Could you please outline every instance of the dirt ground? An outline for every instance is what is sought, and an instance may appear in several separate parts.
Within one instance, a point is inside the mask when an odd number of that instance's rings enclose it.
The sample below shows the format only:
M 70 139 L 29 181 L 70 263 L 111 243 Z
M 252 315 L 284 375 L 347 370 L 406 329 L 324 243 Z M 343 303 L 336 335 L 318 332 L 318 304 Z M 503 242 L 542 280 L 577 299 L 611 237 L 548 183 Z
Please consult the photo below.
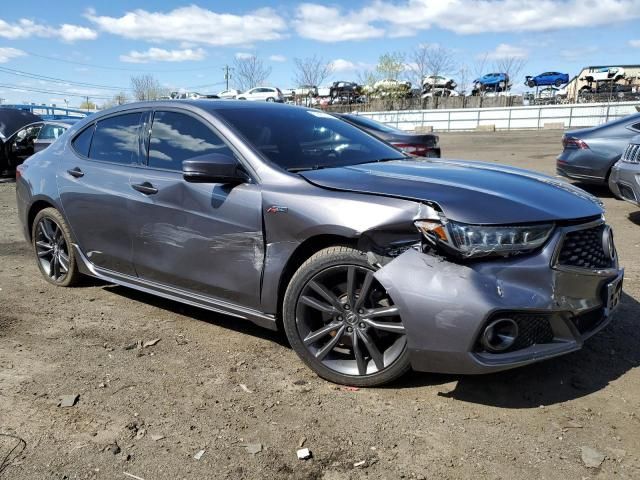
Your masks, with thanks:
M 476 377 L 412 373 L 389 387 L 352 391 L 321 380 L 304 367 L 280 335 L 249 324 L 97 281 L 81 288 L 60 289 L 43 281 L 17 223 L 13 184 L 0 184 L 0 479 L 208 479 L 426 479 L 553 479 L 640 478 L 640 209 L 612 198 L 605 189 L 589 189 L 604 200 L 626 274 L 624 299 L 615 321 L 578 352 L 555 360 L 504 373 Z M 492 160 L 553 174 L 561 132 L 442 134 L 445 157 Z M 298 461 L 295 451 L 303 444 L 313 452 L 312 460 Z M 75 407 L 58 407 L 62 395 L 80 395 Z M 159 343 L 139 350 L 131 345 L 160 338 Z M 593 460 L 600 467 L 586 467 L 582 453 Z

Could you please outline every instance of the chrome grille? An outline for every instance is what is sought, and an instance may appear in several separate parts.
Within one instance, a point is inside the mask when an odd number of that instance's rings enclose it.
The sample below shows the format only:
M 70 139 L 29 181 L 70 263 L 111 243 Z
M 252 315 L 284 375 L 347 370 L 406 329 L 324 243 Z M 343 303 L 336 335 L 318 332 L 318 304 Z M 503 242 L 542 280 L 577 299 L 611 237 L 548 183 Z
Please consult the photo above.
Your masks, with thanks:
M 615 260 L 612 260 L 604 249 L 603 242 L 603 231 L 606 225 L 602 224 L 593 227 L 569 232 L 564 236 L 563 243 L 557 261 L 558 265 L 595 270 L 596 269 L 606 269 L 615 267 Z
M 640 163 L 640 144 L 629 144 L 621 158 L 622 162 L 633 163 Z

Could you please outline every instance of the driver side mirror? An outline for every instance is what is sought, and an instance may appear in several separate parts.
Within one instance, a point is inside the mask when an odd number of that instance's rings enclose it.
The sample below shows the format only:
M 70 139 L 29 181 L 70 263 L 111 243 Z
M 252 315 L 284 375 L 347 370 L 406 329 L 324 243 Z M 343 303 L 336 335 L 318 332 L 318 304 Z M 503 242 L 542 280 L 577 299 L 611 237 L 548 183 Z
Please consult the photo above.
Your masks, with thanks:
M 187 182 L 196 183 L 219 183 L 236 185 L 244 183 L 249 179 L 239 163 L 234 157 L 223 154 L 214 153 L 198 156 L 182 162 L 183 177 Z

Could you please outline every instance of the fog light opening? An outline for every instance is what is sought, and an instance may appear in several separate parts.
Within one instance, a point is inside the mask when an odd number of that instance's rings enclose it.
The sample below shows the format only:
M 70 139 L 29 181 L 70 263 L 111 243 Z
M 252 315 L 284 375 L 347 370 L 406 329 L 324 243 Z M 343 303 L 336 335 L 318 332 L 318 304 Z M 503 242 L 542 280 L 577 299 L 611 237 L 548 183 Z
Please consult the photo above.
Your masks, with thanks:
M 514 343 L 518 335 L 518 325 L 514 320 L 507 318 L 502 318 L 493 321 L 486 327 L 482 335 L 481 342 L 484 348 L 488 351 L 494 353 L 502 352 L 510 348 Z

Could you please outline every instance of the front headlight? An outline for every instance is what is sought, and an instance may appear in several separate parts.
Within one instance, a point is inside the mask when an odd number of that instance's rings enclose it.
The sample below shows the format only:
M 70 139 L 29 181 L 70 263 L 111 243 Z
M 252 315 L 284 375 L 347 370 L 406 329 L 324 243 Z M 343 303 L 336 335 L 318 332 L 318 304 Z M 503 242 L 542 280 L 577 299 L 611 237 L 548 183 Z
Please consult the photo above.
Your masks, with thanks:
M 464 257 L 477 257 L 495 254 L 505 256 L 533 250 L 544 244 L 553 230 L 554 224 L 540 224 L 524 226 L 487 226 L 466 224 L 454 222 L 442 217 L 441 221 L 429 220 L 422 220 L 414 222 L 417 228 L 432 245 L 444 245 Z

